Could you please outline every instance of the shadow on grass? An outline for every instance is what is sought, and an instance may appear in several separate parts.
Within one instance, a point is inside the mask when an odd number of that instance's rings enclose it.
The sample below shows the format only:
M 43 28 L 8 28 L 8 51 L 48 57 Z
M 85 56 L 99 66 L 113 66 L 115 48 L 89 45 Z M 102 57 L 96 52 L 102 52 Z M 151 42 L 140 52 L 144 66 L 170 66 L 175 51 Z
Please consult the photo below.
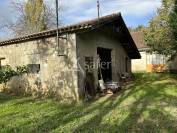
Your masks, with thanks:
M 177 93 L 174 94 L 175 89 L 177 89 L 176 85 L 170 82 L 153 83 L 157 81 L 162 81 L 171 78 L 176 80 L 176 75 L 168 76 L 170 75 L 156 74 L 153 75 L 143 74 L 136 75 L 137 79 L 130 88 L 123 90 L 118 94 L 111 96 L 107 96 L 96 101 L 82 105 L 62 105 L 52 101 L 45 105 L 45 100 L 36 102 L 36 100 L 32 101 L 19 101 L 17 100 L 16 105 L 21 104 L 26 106 L 32 102 L 32 103 L 36 105 L 32 110 L 28 110 L 28 113 L 18 114 L 18 119 L 23 119 L 23 116 L 33 113 L 37 111 L 41 114 L 40 118 L 38 115 L 32 119 L 28 119 L 22 123 L 8 127 L 4 126 L 4 131 L 11 132 L 15 131 L 22 132 L 36 132 L 40 133 L 57 132 L 106 132 L 135 133 L 166 132 L 177 132 L 177 117 L 175 116 L 177 109 Z M 6 117 L 10 117 L 14 114 L 9 113 Z M 172 93 L 166 93 L 167 90 Z M 4 100 L 4 101 L 8 101 L 8 98 Z M 16 100 L 13 98 L 9 100 Z
M 107 105 L 102 104 L 102 107 L 97 115 L 96 115 L 91 119 L 85 123 L 81 125 L 76 129 L 75 128 L 75 132 L 82 132 L 87 131 L 91 132 L 95 131 L 102 132 L 123 132 L 121 133 L 134 132 L 136 133 L 141 132 L 148 132 L 146 133 L 153 132 L 177 132 L 177 119 L 176 119 L 169 113 L 163 108 L 167 107 L 171 107 L 171 106 L 177 109 L 177 93 L 176 96 L 167 95 L 164 91 L 172 83 L 165 83 L 153 85 L 151 85 L 152 82 L 160 80 L 164 80 L 169 77 L 169 76 L 161 74 L 149 75 L 152 77 L 148 78 L 148 75 L 144 75 L 140 74 L 137 80 L 133 86 L 132 85 L 132 90 L 128 93 L 126 95 L 122 94 L 120 98 L 114 103 L 112 102 L 117 99 L 112 98 L 114 99 L 107 99 L 112 101 L 108 106 L 114 107 L 118 107 L 121 103 L 123 101 L 130 96 L 131 96 L 137 93 L 141 90 L 144 93 L 140 96 L 138 97 L 134 97 L 137 99 L 133 104 L 128 106 L 127 112 L 128 114 L 126 118 L 121 122 L 120 123 L 119 119 L 114 120 L 114 124 L 109 124 L 109 122 L 105 124 L 104 124 L 102 120 L 105 116 L 106 115 L 114 109 L 114 108 L 107 109 Z M 148 116 L 147 117 L 143 117 L 143 112 L 147 112 Z M 157 101 L 160 102 L 155 105 L 151 105 L 151 103 L 156 103 Z M 174 76 L 170 78 L 176 78 L 176 75 L 172 75 Z M 159 101 L 163 101 L 164 106 L 161 102 Z M 117 108 L 118 109 L 121 107 Z

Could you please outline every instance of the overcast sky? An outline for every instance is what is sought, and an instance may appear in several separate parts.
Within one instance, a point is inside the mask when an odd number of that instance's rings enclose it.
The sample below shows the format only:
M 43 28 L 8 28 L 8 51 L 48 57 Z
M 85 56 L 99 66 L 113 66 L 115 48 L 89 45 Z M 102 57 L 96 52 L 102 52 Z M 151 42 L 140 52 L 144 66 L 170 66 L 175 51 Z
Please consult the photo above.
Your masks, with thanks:
M 135 27 L 141 24 L 142 25 L 147 25 L 149 19 L 153 16 L 157 9 L 157 8 L 161 6 L 161 0 L 100 0 L 101 12 L 101 16 L 107 15 L 112 13 L 121 12 L 122 15 L 128 27 Z M 62 14 L 62 18 L 63 24 L 69 24 L 78 22 L 84 20 L 91 19 L 97 17 L 96 0 L 61 0 L 60 4 L 64 6 L 66 8 L 65 9 Z M 0 24 L 2 23 L 2 19 L 5 17 L 11 17 L 15 19 L 16 18 L 16 14 L 12 10 L 11 4 L 12 0 L 0 0 Z M 0 30 L 0 38 L 4 38 L 3 39 L 9 35 L 8 31 L 1 29 Z M 50 3 L 55 3 L 55 0 L 44 0 Z

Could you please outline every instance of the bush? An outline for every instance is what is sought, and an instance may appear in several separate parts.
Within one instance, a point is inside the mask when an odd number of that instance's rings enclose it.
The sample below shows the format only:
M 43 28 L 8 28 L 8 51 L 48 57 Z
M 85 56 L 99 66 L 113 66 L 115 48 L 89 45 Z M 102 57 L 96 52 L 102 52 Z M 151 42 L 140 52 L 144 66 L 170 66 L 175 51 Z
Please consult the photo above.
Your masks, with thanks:
M 11 66 L 7 65 L 1 68 L 3 69 L 0 69 L 0 84 L 5 83 L 5 84 L 13 77 L 19 75 L 21 75 L 28 72 L 28 70 L 26 66 L 20 66 L 16 67 L 16 70 L 13 70 Z

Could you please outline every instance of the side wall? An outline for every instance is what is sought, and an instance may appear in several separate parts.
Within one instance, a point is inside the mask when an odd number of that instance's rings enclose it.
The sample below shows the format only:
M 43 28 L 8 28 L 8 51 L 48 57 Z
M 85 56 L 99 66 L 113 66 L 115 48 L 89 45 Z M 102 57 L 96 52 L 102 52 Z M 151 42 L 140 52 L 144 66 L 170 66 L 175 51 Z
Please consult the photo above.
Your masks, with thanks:
M 97 61 L 97 49 L 98 47 L 107 48 L 112 50 L 111 57 L 112 55 L 112 77 L 113 81 L 119 81 L 119 75 L 122 73 L 126 72 L 126 65 L 125 65 L 127 54 L 119 42 L 119 40 L 115 37 L 112 36 L 112 35 L 104 33 L 100 31 L 93 31 L 91 32 L 90 32 L 82 34 L 78 34 L 76 38 L 77 42 L 77 52 L 78 62 L 81 69 L 79 69 L 79 82 L 80 94 L 83 94 L 84 83 L 85 61 L 85 57 L 93 57 L 95 64 Z M 94 69 L 95 87 L 98 85 L 98 69 Z M 131 61 L 128 57 L 128 71 L 131 72 Z
M 140 59 L 132 60 L 132 71 L 135 72 L 162 72 L 167 69 L 167 58 L 163 55 L 155 53 L 149 53 L 146 51 L 141 51 L 140 53 L 142 58 Z
M 76 38 L 75 34 L 71 34 L 67 36 L 67 40 L 60 40 L 60 52 L 62 47 L 62 54 L 64 53 L 68 56 L 58 56 L 58 48 L 56 42 L 56 38 L 54 37 L 38 40 L 32 41 L 0 47 L 0 57 L 5 57 L 5 60 L 2 61 L 2 65 L 10 65 L 15 68 L 16 66 L 32 64 L 40 64 L 40 72 L 35 74 L 30 74 L 27 76 L 28 78 L 27 82 L 29 82 L 29 78 L 32 79 L 32 84 L 31 82 L 29 86 L 32 90 L 32 88 L 36 88 L 36 91 L 41 93 L 43 95 L 55 95 L 60 99 L 67 99 L 78 100 L 78 93 L 77 76 L 77 72 L 72 70 L 78 69 L 77 68 L 76 51 Z M 18 84 L 17 80 L 14 80 L 14 84 Z M 20 85 L 16 85 L 16 86 L 21 87 Z M 13 88 L 14 86 L 15 85 L 10 86 Z
M 132 62 L 132 71 L 135 72 L 146 72 L 147 62 L 147 55 L 146 51 L 142 51 L 141 53 L 140 51 L 141 57 L 141 59 L 133 59 Z

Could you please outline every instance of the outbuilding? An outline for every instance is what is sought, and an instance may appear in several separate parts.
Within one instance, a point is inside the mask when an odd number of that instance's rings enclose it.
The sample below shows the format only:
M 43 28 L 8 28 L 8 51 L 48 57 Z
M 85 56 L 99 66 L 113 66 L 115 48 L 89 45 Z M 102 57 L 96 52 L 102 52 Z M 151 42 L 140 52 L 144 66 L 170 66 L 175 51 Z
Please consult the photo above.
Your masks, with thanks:
M 101 78 L 105 81 L 114 81 L 118 82 L 121 74 L 124 73 L 131 73 L 131 59 L 138 59 L 141 57 L 137 48 L 126 26 L 120 13 L 117 13 L 87 21 L 72 25 L 60 27 L 59 29 L 54 29 L 17 38 L 1 42 L 0 43 L 0 53 L 1 65 L 9 65 L 13 67 L 24 65 L 28 66 L 31 69 L 25 81 L 23 78 L 23 85 L 26 81 L 26 90 L 33 89 L 34 85 L 40 93 L 46 95 L 50 93 L 55 95 L 61 99 L 68 99 L 78 101 L 79 99 L 83 99 L 85 92 L 86 80 L 91 82 L 90 86 L 91 90 L 89 90 L 90 95 L 94 95 L 98 86 L 98 82 Z M 59 44 L 56 43 L 56 36 L 57 30 L 59 31 Z M 17 80 L 14 80 L 16 86 L 22 88 Z M 15 87 L 13 84 L 11 87 Z

